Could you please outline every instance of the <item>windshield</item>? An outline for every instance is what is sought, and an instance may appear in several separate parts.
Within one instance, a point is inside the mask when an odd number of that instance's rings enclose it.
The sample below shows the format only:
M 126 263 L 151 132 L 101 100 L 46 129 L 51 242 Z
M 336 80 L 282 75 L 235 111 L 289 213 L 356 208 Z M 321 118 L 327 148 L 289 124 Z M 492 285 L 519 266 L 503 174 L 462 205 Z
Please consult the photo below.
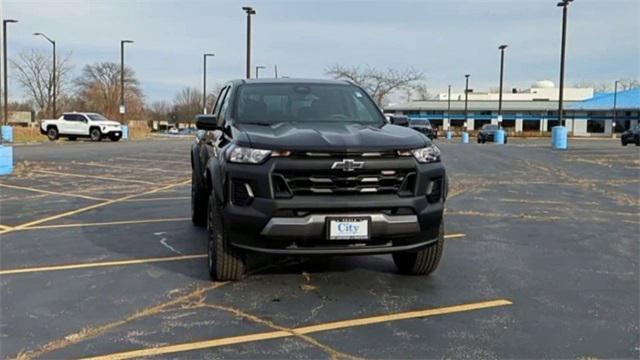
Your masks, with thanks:
M 91 120 L 98 121 L 107 121 L 108 119 L 102 115 L 98 113 L 90 113 L 92 114 L 87 114 L 87 115 Z
M 383 124 L 384 120 L 378 108 L 360 88 L 351 85 L 329 84 L 293 84 L 247 84 L 240 87 L 238 96 L 235 105 L 235 118 L 238 123 L 264 124 L 268 125 L 283 122 L 331 122 L 377 124 Z
M 497 130 L 499 129 L 498 125 L 484 125 L 483 128 L 485 130 Z

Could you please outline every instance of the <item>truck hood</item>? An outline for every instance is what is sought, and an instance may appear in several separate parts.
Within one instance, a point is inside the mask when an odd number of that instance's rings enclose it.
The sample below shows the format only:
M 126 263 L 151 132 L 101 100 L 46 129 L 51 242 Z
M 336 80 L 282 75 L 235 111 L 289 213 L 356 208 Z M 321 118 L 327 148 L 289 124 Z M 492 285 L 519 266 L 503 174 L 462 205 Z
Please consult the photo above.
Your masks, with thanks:
M 236 125 L 237 130 L 243 133 L 244 137 L 250 144 L 239 144 L 255 148 L 293 150 L 344 152 L 373 151 L 420 148 L 429 145 L 430 141 L 423 135 L 410 128 L 387 124 L 379 126 L 343 123 L 310 123 L 306 124 L 294 123 L 280 123 L 269 126 L 242 124 Z

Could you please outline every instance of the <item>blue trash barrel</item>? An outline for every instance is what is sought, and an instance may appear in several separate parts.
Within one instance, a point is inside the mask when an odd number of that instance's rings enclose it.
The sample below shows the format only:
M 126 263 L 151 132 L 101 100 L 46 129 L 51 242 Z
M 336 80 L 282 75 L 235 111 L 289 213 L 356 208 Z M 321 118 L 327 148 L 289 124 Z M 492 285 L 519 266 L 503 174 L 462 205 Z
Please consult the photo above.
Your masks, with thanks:
M 13 128 L 10 126 L 3 125 L 1 128 L 2 136 L 3 141 L 8 142 L 13 142 Z
M 564 150 L 568 149 L 568 132 L 566 127 L 560 126 L 556 126 L 552 128 L 552 145 L 553 149 Z
M 122 133 L 122 139 L 128 139 L 129 135 L 128 136 L 129 130 L 129 129 L 127 125 L 123 125 L 122 127 L 121 125 Z
M 467 132 L 463 132 L 462 135 L 462 143 L 466 144 L 469 143 L 469 133 Z
M 446 136 L 448 140 L 451 140 L 453 136 L 453 132 L 451 131 L 447 131 L 447 132 Z
M 496 144 L 504 144 L 505 136 L 506 134 L 504 130 L 500 129 L 496 131 L 494 142 Z
M 13 148 L 10 146 L 6 146 L 0 145 L 0 175 L 8 175 L 12 173 L 13 169 Z

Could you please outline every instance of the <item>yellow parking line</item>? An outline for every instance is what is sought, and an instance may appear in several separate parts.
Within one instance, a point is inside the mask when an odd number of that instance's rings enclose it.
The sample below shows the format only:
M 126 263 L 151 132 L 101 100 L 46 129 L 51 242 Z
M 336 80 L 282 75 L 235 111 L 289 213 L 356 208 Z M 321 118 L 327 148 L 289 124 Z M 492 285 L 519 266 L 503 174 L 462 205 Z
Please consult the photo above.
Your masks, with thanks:
M 155 193 L 177 186 L 187 184 L 191 182 L 191 178 L 177 183 L 166 185 L 165 186 L 137 194 L 133 194 L 116 199 L 108 200 L 104 202 L 88 206 L 74 210 L 43 218 L 16 226 L 11 229 L 1 230 L 0 234 L 2 234 L 41 224 L 50 221 L 73 215 L 120 202 L 125 201 L 130 199 Z
M 448 234 L 444 236 L 446 240 L 447 239 L 452 239 L 457 238 L 466 237 L 466 234 L 461 233 L 458 233 L 454 234 Z
M 135 161 L 156 162 L 159 162 L 177 164 L 187 165 L 190 163 L 189 162 L 174 160 L 154 159 L 137 158 L 125 157 L 120 157 L 116 159 Z
M 190 197 L 188 196 L 185 196 L 181 197 L 165 197 L 145 198 L 138 198 L 134 199 L 126 200 L 126 202 L 136 202 L 155 201 L 175 200 L 181 200 L 190 199 Z
M 186 171 L 174 170 L 168 169 L 154 168 L 140 167 L 124 166 L 120 165 L 104 164 L 92 162 L 74 162 L 74 164 L 78 165 L 105 168 L 119 169 L 126 170 L 144 171 L 161 172 L 166 172 L 184 174 L 188 172 Z
M 77 194 L 70 193 L 58 192 L 44 190 L 28 187 L 5 184 L 0 183 L 0 187 L 22 190 L 40 193 L 61 196 L 74 197 L 86 199 L 91 200 L 102 201 L 109 200 L 105 198 L 100 198 L 96 197 Z
M 26 273 L 43 272 L 66 270 L 103 267 L 118 266 L 163 262 L 187 260 L 203 258 L 207 257 L 207 254 L 195 254 L 193 255 L 186 255 L 166 257 L 147 258 L 126 260 L 112 261 L 88 263 L 71 264 L 63 265 L 57 265 L 38 267 L 0 270 L 0 276 Z
M 162 219 L 155 219 L 135 220 L 119 221 L 105 222 L 83 223 L 60 224 L 50 225 L 32 226 L 24 228 L 21 228 L 14 230 L 17 231 L 35 230 L 42 229 L 65 228 L 84 227 L 101 226 L 120 225 L 135 224 L 152 223 L 171 222 L 188 221 L 192 218 L 164 218 Z
M 33 172 L 54 175 L 72 177 L 76 177 L 87 178 L 112 181 L 143 184 L 149 184 L 154 185 L 157 183 L 148 181 L 131 179 L 126 179 L 110 177 L 81 174 L 67 173 L 45 170 L 33 170 Z
M 0 223 L 0 230 L 8 230 L 13 228 L 11 226 L 1 225 Z
M 493 300 L 459 305 L 413 311 L 332 322 L 321 324 L 290 329 L 290 331 L 271 331 L 231 337 L 222 338 L 149 348 L 85 358 L 95 360 L 111 360 L 136 358 L 212 348 L 272 339 L 283 338 L 333 330 L 411 319 L 421 318 L 456 313 L 478 310 L 502 306 L 513 305 L 511 301 L 504 299 Z

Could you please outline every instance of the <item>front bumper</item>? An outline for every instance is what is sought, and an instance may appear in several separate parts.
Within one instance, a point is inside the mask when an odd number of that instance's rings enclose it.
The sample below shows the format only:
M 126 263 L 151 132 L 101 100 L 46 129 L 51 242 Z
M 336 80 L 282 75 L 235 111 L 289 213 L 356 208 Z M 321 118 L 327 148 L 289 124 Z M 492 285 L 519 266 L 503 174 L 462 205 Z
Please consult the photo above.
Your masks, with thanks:
M 297 195 L 290 198 L 277 198 L 272 190 L 271 174 L 278 171 L 279 166 L 273 159 L 264 164 L 252 166 L 227 164 L 227 185 L 229 196 L 233 196 L 232 182 L 239 179 L 250 186 L 253 197 L 247 204 L 237 205 L 232 199 L 227 199 L 223 212 L 224 220 L 234 234 L 231 238 L 234 246 L 248 250 L 274 254 L 308 255 L 319 254 L 374 254 L 416 250 L 437 241 L 439 227 L 442 219 L 446 194 L 446 176 L 442 163 L 428 164 L 414 164 L 417 175 L 414 195 L 400 196 L 396 193 L 340 195 Z M 368 240 L 329 240 L 327 234 L 327 217 L 351 217 L 369 217 L 371 226 Z M 440 179 L 442 195 L 435 199 L 426 195 L 433 188 L 432 179 Z

